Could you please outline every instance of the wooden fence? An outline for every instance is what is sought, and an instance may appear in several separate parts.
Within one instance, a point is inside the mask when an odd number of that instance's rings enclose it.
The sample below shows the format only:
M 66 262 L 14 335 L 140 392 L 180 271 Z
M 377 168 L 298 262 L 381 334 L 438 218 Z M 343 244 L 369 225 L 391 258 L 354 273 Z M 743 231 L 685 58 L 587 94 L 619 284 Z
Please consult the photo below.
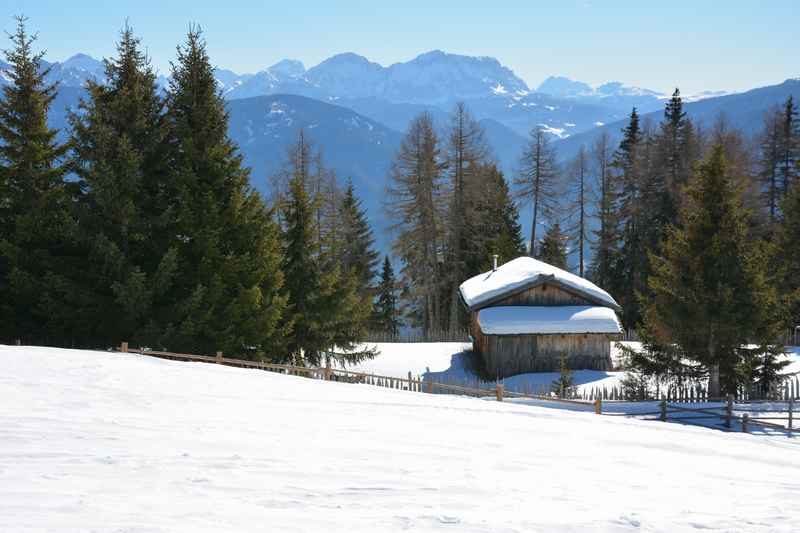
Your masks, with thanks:
M 527 394 L 513 391 L 507 391 L 502 383 L 497 383 L 490 387 L 486 386 L 474 387 L 438 382 L 413 375 L 409 371 L 406 378 L 401 378 L 353 371 L 332 367 L 307 367 L 246 360 L 224 357 L 222 351 L 213 356 L 168 352 L 129 347 L 127 342 L 123 342 L 119 348 L 121 353 L 131 353 L 172 360 L 201 362 L 255 369 L 311 378 L 357 384 L 365 384 L 406 391 L 439 394 L 454 394 L 478 397 L 493 397 L 500 401 L 506 398 L 522 398 L 568 404 L 594 410 L 594 403 L 573 399 L 563 399 L 548 395 Z
M 469 333 L 466 329 L 448 330 L 436 330 L 425 332 L 421 330 L 414 329 L 400 331 L 395 334 L 388 332 L 379 331 L 375 332 L 368 332 L 361 341 L 367 343 L 411 343 L 434 342 L 471 342 Z
M 759 428 L 787 433 L 789 436 L 800 431 L 794 421 L 796 410 L 793 399 L 786 401 L 754 401 L 743 404 L 735 403 L 733 397 L 729 396 L 721 406 L 688 407 L 684 405 L 674 405 L 663 399 L 659 404 L 658 419 L 662 421 L 670 421 L 708 426 L 705 424 L 699 424 L 698 420 L 720 420 L 715 426 L 726 431 L 734 431 L 737 427 L 743 432 L 749 432 Z M 759 404 L 770 404 L 766 407 L 758 408 Z
M 246 360 L 224 357 L 221 351 L 212 356 L 128 348 L 128 343 L 123 342 L 118 351 L 172 360 L 201 362 L 256 369 L 309 378 L 357 384 L 364 384 L 419 393 L 442 394 L 455 394 L 476 397 L 493 397 L 498 401 L 508 399 L 526 399 L 565 405 L 593 411 L 599 415 L 648 417 L 658 415 L 657 420 L 687 423 L 700 419 L 721 419 L 721 429 L 732 430 L 732 424 L 737 423 L 743 432 L 749 432 L 754 426 L 787 432 L 790 436 L 799 430 L 794 423 L 794 398 L 784 402 L 768 401 L 750 401 L 748 405 L 786 403 L 788 408 L 776 410 L 772 405 L 768 410 L 769 416 L 759 416 L 756 409 L 734 404 L 735 399 L 732 395 L 725 399 L 725 404 L 719 407 L 689 407 L 676 405 L 665 399 L 659 402 L 660 410 L 656 412 L 635 411 L 628 413 L 604 412 L 603 401 L 610 398 L 596 397 L 591 400 L 559 398 L 549 393 L 521 392 L 506 389 L 502 383 L 495 383 L 493 388 L 479 382 L 477 387 L 472 387 L 426 380 L 409 372 L 406 378 L 400 378 L 352 371 L 331 367 L 306 367 Z M 642 403 L 621 400 L 613 402 L 613 405 Z M 705 398 L 694 402 L 709 402 L 715 399 Z M 733 411 L 749 411 L 754 412 L 737 415 Z M 775 423 L 774 420 L 787 421 L 786 425 Z
M 735 401 L 769 400 L 783 401 L 794 400 L 800 400 L 800 375 L 787 375 L 776 389 L 765 394 L 761 391 L 741 387 L 734 396 Z M 638 400 L 659 400 L 663 399 L 675 403 L 692 403 L 709 401 L 707 387 L 701 384 L 687 385 L 680 386 L 670 386 L 656 392 L 650 398 L 634 398 Z M 578 399 L 591 400 L 599 398 L 605 400 L 619 400 L 632 399 L 627 397 L 622 387 L 618 386 L 598 386 L 589 388 L 585 387 L 574 396 Z

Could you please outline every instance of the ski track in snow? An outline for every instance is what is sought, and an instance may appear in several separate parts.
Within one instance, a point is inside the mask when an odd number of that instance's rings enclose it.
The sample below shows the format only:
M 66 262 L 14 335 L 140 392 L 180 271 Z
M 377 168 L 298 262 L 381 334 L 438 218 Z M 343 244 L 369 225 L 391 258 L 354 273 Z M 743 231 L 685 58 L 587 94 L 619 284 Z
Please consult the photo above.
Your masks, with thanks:
M 278 375 L 259 371 L 100 352 L 0 346 L 0 532 L 202 532 L 257 531 L 296 532 L 452 531 L 467 532 L 594 531 L 796 531 L 800 520 L 800 440 L 711 431 L 706 429 L 450 396 L 431 395 Z

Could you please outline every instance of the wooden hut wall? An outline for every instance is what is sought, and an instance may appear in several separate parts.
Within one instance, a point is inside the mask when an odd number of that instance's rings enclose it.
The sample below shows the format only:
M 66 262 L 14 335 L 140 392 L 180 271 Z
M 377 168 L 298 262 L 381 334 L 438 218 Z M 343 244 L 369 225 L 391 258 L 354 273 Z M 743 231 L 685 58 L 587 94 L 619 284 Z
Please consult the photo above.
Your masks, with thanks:
M 552 284 L 545 284 L 533 287 L 508 296 L 500 300 L 495 301 L 485 307 L 512 306 L 564 306 L 587 305 L 597 305 L 586 299 Z
M 476 340 L 475 347 L 482 357 L 488 373 L 502 377 L 531 372 L 550 372 L 559 370 L 561 354 L 566 354 L 568 367 L 574 369 L 585 369 L 606 370 L 611 368 L 610 349 L 611 336 L 604 334 L 589 334 L 557 335 L 481 335 Z

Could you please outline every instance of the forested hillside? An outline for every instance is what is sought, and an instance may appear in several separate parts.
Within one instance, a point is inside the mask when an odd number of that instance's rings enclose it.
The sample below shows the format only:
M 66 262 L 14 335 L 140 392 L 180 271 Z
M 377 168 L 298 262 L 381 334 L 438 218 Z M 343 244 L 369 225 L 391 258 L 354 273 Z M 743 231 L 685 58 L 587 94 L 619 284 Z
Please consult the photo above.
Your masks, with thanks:
M 551 98 L 515 87 L 513 75 L 495 61 L 434 54 L 414 64 L 423 70 L 459 63 L 470 80 L 489 69 L 508 77 L 493 88 L 494 77 L 461 88 L 467 102 L 450 103 L 427 77 L 402 111 L 413 116 L 402 134 L 344 107 L 297 95 L 270 95 L 228 100 L 199 28 L 190 29 L 168 76 L 157 76 L 132 28 L 126 26 L 100 78 L 90 59 L 76 58 L 72 66 L 45 63 L 21 18 L 6 56 L 0 115 L 0 314 L 0 338 L 69 346 L 107 346 L 127 341 L 179 351 L 231 351 L 248 358 L 312 363 L 370 357 L 371 351 L 354 349 L 368 330 L 394 333 L 405 325 L 425 332 L 462 332 L 467 320 L 457 292 L 462 281 L 489 268 L 495 254 L 502 263 L 525 253 L 591 278 L 621 302 L 624 327 L 639 330 L 647 349 L 629 362 L 640 375 L 679 380 L 710 374 L 717 391 L 754 383 L 770 387 L 782 365 L 777 358 L 780 332 L 798 323 L 798 255 L 791 252 L 800 235 L 800 125 L 794 96 L 800 81 L 686 104 L 677 89 L 661 111 L 643 117 L 633 108 L 626 121 L 558 142 L 565 130 L 538 123 L 522 138 L 515 129 L 536 115 L 512 110 Z M 320 84 L 344 90 L 355 78 L 392 79 L 382 93 L 353 93 L 361 99 L 382 98 L 395 104 L 407 88 L 406 67 L 388 73 L 379 66 L 345 55 L 316 73 Z M 301 80 L 304 70 L 288 62 L 270 74 Z M 358 66 L 346 76 L 334 67 L 341 62 Z M 603 88 L 622 98 L 627 93 L 616 86 Z M 573 113 L 594 103 L 574 103 Z M 634 90 L 635 98 L 656 97 Z

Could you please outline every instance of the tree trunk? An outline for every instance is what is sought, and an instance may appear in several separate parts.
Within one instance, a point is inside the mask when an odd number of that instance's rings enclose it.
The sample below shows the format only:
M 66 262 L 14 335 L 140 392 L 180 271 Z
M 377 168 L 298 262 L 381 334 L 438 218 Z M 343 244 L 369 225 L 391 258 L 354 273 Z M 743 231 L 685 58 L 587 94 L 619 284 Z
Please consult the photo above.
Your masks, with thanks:
M 711 398 L 721 398 L 720 381 L 720 371 L 719 364 L 712 364 L 709 370 L 709 374 L 708 395 Z

